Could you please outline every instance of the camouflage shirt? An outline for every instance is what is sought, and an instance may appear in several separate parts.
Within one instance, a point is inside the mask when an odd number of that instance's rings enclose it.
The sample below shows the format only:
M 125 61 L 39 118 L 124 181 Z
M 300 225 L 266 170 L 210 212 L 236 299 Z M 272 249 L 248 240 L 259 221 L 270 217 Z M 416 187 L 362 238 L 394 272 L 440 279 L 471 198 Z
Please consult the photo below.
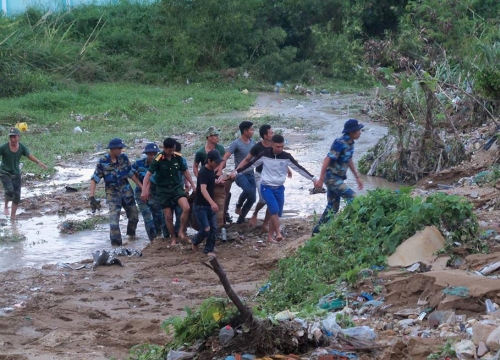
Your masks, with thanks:
M 130 162 L 126 154 L 121 154 L 119 155 L 116 162 L 112 162 L 109 154 L 104 154 L 99 160 L 96 166 L 92 179 L 98 184 L 102 178 L 104 180 L 107 197 L 108 202 L 112 200 L 121 201 L 122 198 L 127 204 L 131 197 L 131 201 L 134 199 L 133 195 L 133 191 L 128 179 L 132 177 L 134 173 Z
M 327 156 L 330 158 L 330 163 L 327 169 L 326 174 L 326 179 L 331 179 L 335 177 L 340 178 L 344 180 L 346 179 L 346 174 L 350 160 L 352 159 L 354 152 L 354 141 L 347 133 L 341 137 L 337 139 L 332 143 L 330 151 Z

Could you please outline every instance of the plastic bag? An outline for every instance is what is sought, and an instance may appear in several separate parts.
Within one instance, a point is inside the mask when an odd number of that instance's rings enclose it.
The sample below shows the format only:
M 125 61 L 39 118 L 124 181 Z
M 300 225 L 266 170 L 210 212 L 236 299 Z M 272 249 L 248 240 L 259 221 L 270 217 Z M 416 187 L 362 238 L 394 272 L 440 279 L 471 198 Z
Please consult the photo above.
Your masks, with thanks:
M 181 360 L 192 359 L 195 355 L 195 353 L 193 352 L 186 352 L 182 351 L 170 350 L 167 355 L 167 360 Z
M 326 335 L 336 337 L 339 332 L 343 329 L 338 325 L 336 321 L 336 317 L 337 313 L 330 313 L 330 315 L 325 319 L 322 322 L 323 329 L 325 330 Z
M 370 342 L 376 340 L 377 336 L 374 330 L 367 326 L 357 326 L 359 327 L 354 327 L 345 329 L 341 329 L 341 332 L 346 336 L 355 339 L 363 341 L 367 341 Z

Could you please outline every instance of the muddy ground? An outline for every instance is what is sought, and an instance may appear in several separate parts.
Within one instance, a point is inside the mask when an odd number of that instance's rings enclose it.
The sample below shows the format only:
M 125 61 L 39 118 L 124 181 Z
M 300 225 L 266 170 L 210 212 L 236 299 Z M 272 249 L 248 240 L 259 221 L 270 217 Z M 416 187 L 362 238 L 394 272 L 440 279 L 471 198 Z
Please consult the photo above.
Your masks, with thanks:
M 21 267 L 0 273 L 0 350 L 0 359 L 126 359 L 132 346 L 143 343 L 165 344 L 169 338 L 160 328 L 161 322 L 170 316 L 184 314 L 184 307 L 194 307 L 210 296 L 224 297 L 225 293 L 216 275 L 201 264 L 208 259 L 202 254 L 193 254 L 188 244 L 169 246 L 169 241 L 158 239 L 142 250 L 143 257 L 121 258 L 125 266 L 102 266 L 91 269 L 92 260 L 87 258 L 71 266 L 89 265 L 77 271 L 51 264 L 33 268 Z M 227 230 L 231 241 L 217 244 L 217 256 L 237 294 L 251 304 L 255 301 L 256 290 L 266 280 L 279 259 L 289 254 L 309 238 L 312 216 L 300 216 L 283 220 L 288 233 L 283 244 L 264 244 L 259 230 L 248 225 L 230 225 Z M 395 309 L 407 307 L 416 302 L 422 293 L 434 293 L 455 279 L 450 269 L 444 268 L 443 273 L 404 275 L 397 271 L 382 273 L 380 277 L 384 290 Z M 22 223 L 40 215 L 81 212 L 87 209 L 87 198 L 57 189 L 25 199 L 18 221 Z M 471 185 L 440 190 L 465 196 L 475 204 L 482 228 L 499 230 L 499 212 L 496 201 L 500 192 L 494 186 L 482 187 Z M 379 336 L 391 343 L 391 348 L 380 350 L 366 358 L 425 359 L 429 351 L 443 343 L 443 339 L 391 340 L 395 334 L 381 330 Z M 416 192 L 424 195 L 437 189 L 437 184 L 452 184 L 461 177 L 473 175 L 489 166 L 495 159 L 497 151 L 491 148 L 489 152 L 479 150 L 472 160 L 447 173 L 438 174 L 421 182 Z M 475 299 L 465 311 L 470 315 L 479 314 L 484 297 L 500 294 L 500 287 L 495 283 L 478 284 Z M 313 116 L 322 115 L 321 122 L 337 110 L 342 122 L 350 115 L 331 105 L 331 99 L 313 99 L 320 108 Z M 470 258 L 463 268 L 469 265 L 475 269 L 500 257 L 500 252 L 488 256 Z M 465 307 L 456 302 L 435 298 L 436 305 Z M 294 105 L 289 107 L 286 116 L 303 116 L 303 109 L 297 109 Z M 91 167 L 89 159 L 73 159 L 85 167 Z M 358 285 L 360 290 L 370 290 L 370 284 L 362 282 Z M 295 134 L 294 142 L 299 143 L 305 139 Z M 262 101 L 269 107 L 279 103 Z M 494 242 L 490 242 L 491 250 L 495 252 Z M 28 182 L 26 186 L 34 186 L 36 182 Z M 129 151 L 139 154 L 139 149 Z

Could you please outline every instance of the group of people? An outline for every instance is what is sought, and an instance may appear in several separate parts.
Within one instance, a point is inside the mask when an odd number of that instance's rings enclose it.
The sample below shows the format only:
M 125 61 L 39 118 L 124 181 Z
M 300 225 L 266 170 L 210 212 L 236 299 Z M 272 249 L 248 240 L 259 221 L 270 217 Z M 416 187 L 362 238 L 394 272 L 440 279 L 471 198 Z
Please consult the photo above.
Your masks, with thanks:
M 344 198 L 348 204 L 354 199 L 355 193 L 345 182 L 348 168 L 354 175 L 361 190 L 363 186 L 353 161 L 354 143 L 359 138 L 364 125 L 355 119 L 349 119 L 344 125 L 342 136 L 334 141 L 322 164 L 320 175 L 316 177 L 299 164 L 292 155 L 284 150 L 285 138 L 275 133 L 270 125 L 263 125 L 258 129 L 261 140 L 257 143 L 253 140 L 254 130 L 252 121 L 244 121 L 239 124 L 240 136 L 225 149 L 219 142 L 220 131 L 214 127 L 208 128 L 205 134 L 205 144 L 196 151 L 193 164 L 193 172 L 197 180 L 195 184 L 188 169 L 187 160 L 181 155 L 181 144 L 171 137 L 163 140 L 163 151 L 154 143 L 148 143 L 143 150 L 144 156 L 132 163 L 124 152 L 125 144 L 120 138 L 113 138 L 107 146 L 108 152 L 99 159 L 90 181 L 90 205 L 93 213 L 101 208 L 100 200 L 95 198 L 96 185 L 103 179 L 109 212 L 111 245 L 119 246 L 123 244 L 119 223 L 121 208 L 125 210 L 128 219 L 126 235 L 135 238 L 140 210 L 148 236 L 151 241 L 160 235 L 171 240 L 171 244 L 175 245 L 179 239 L 187 240 L 186 231 L 190 210 L 194 213 L 199 229 L 191 241 L 193 251 L 198 251 L 198 246 L 206 239 L 204 253 L 213 255 L 217 233 L 217 215 L 219 208 L 214 196 L 216 186 L 232 179 L 242 190 L 236 205 L 237 223 L 242 224 L 256 201 L 258 191 L 259 199 L 250 220 L 251 225 L 256 226 L 259 211 L 267 205 L 267 210 L 262 227 L 267 231 L 267 241 L 278 244 L 283 238 L 279 228 L 285 200 L 284 183 L 287 177 L 291 177 L 294 170 L 313 183 L 315 189 L 322 189 L 325 183 L 327 190 L 327 205 L 313 230 L 313 234 L 319 232 L 320 226 L 339 210 L 340 199 Z M 4 187 L 5 195 L 4 213 L 8 215 L 8 204 L 12 202 L 10 216 L 14 219 L 20 199 L 21 179 L 20 158 L 25 156 L 42 167 L 47 167 L 32 155 L 26 146 L 19 142 L 20 134 L 19 129 L 11 128 L 9 132 L 9 142 L 0 146 L 0 179 Z M 223 175 L 227 160 L 234 154 L 235 168 L 228 177 Z M 188 198 L 189 189 L 193 190 L 192 209 Z M 129 179 L 137 185 L 134 190 L 131 185 Z M 230 202 L 227 198 L 224 207 Z
M 95 198 L 96 185 L 103 179 L 110 213 L 110 237 L 112 245 L 123 245 L 118 222 L 122 206 L 128 216 L 127 235 L 135 236 L 138 219 L 137 203 L 143 217 L 148 237 L 152 240 L 159 235 L 171 238 L 171 244 L 175 245 L 179 239 L 187 240 L 186 229 L 190 211 L 194 213 L 199 229 L 191 241 L 193 251 L 198 251 L 198 246 L 206 239 L 204 253 L 213 255 L 218 230 L 217 215 L 219 208 L 214 196 L 216 186 L 232 179 L 242 190 L 236 205 L 237 223 L 242 224 L 259 196 L 258 202 L 250 219 L 250 224 L 256 226 L 258 212 L 267 205 L 267 210 L 262 227 L 267 231 L 267 241 L 277 243 L 284 239 L 279 228 L 285 200 L 285 179 L 292 176 L 291 169 L 313 182 L 315 189 L 322 189 L 325 183 L 327 188 L 327 205 L 319 221 L 313 229 L 313 233 L 318 232 L 321 225 L 329 220 L 330 216 L 339 210 L 340 198 L 344 198 L 349 204 L 354 198 L 355 192 L 345 184 L 347 170 L 351 169 L 361 190 L 363 186 L 353 161 L 354 143 L 360 136 L 363 125 L 357 119 L 349 119 L 344 126 L 342 137 L 335 140 L 323 162 L 319 178 L 313 175 L 296 161 L 291 154 L 284 150 L 285 140 L 283 136 L 274 133 L 270 125 L 262 125 L 259 129 L 261 140 L 257 143 L 253 140 L 254 130 L 252 121 L 244 121 L 239 124 L 240 136 L 225 149 L 219 142 L 220 131 L 212 126 L 205 133 L 205 144 L 196 151 L 193 164 L 193 172 L 197 180 L 195 186 L 185 159 L 180 152 L 180 145 L 174 138 L 165 138 L 162 152 L 155 143 L 148 143 L 143 150 L 145 156 L 132 163 L 122 151 L 125 145 L 121 139 L 112 139 L 108 146 L 109 152 L 100 158 L 91 180 L 90 201 L 93 212 L 101 205 Z M 222 174 L 228 160 L 234 154 L 235 168 L 228 177 Z M 192 207 L 188 199 L 188 188 L 193 189 Z M 131 187 L 129 179 L 136 183 L 135 192 Z M 172 222 L 175 214 L 177 226 Z

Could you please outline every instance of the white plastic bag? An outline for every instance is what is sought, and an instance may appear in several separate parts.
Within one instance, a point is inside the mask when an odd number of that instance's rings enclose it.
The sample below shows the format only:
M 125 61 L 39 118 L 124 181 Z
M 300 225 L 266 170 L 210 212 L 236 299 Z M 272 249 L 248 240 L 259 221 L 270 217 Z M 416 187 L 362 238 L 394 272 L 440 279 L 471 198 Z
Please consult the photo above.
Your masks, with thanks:
M 339 332 L 343 330 L 342 329 L 336 322 L 336 317 L 337 313 L 330 313 L 330 314 L 327 318 L 322 321 L 322 325 L 325 330 L 330 333 L 335 337 L 336 337 Z
M 367 326 L 357 326 L 359 327 L 354 327 L 340 330 L 346 336 L 358 340 L 370 342 L 376 340 L 377 336 L 374 330 Z
M 193 352 L 186 352 L 182 351 L 170 350 L 167 355 L 167 360 L 183 360 L 192 359 L 195 355 L 195 353 Z

